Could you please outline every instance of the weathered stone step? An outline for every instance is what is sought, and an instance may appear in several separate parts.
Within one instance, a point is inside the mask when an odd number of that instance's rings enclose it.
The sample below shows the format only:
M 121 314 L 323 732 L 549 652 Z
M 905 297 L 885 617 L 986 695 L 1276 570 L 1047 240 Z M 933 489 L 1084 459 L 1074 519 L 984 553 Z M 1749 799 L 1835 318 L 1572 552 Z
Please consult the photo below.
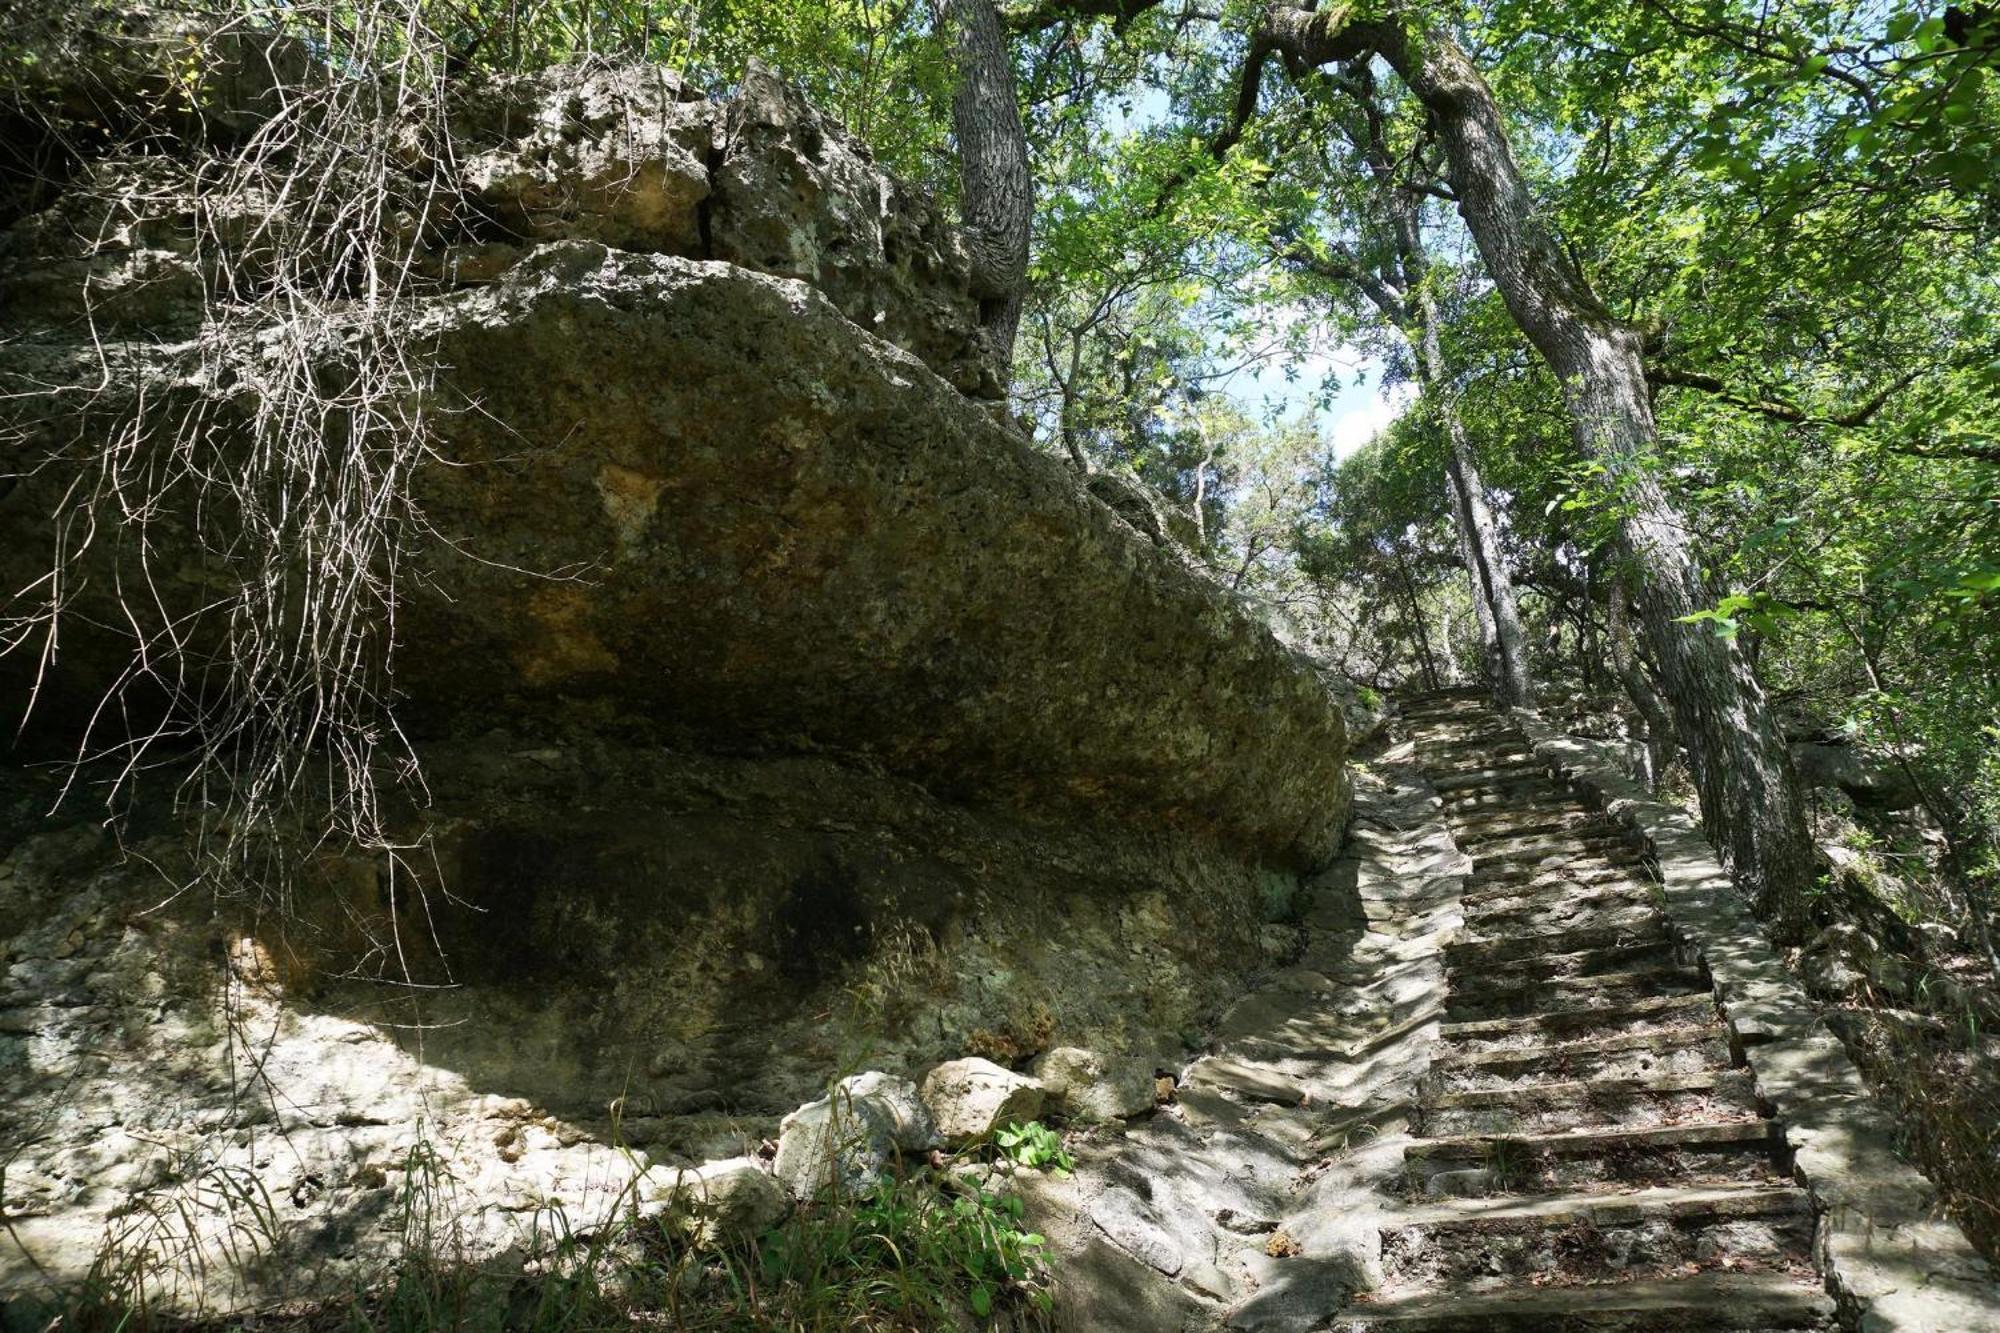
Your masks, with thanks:
M 1751 1076 L 1743 1070 L 1721 1070 L 1690 1074 L 1628 1079 L 1599 1079 L 1439 1094 L 1422 1100 L 1418 1109 L 1418 1126 L 1423 1137 L 1561 1132 L 1589 1128 L 1640 1128 L 1697 1120 L 1749 1120 L 1759 1118 Z
M 1484 937 L 1511 931 L 1553 931 L 1562 923 L 1574 926 L 1592 924 L 1597 916 L 1655 904 L 1658 892 L 1652 882 L 1629 869 L 1616 867 L 1567 875 L 1555 873 L 1526 883 L 1508 882 L 1484 885 L 1477 892 L 1461 884 L 1458 898 L 1465 911 L 1467 928 Z
M 1470 855 L 1484 849 L 1490 844 L 1569 833 L 1573 831 L 1589 832 L 1574 813 L 1564 807 L 1553 807 L 1542 810 L 1531 810 L 1520 816 L 1486 821 L 1467 827 L 1454 827 L 1452 831 L 1457 844 Z
M 1367 1301 L 1351 1306 L 1330 1324 L 1331 1333 L 1749 1333 L 1753 1330 L 1818 1330 L 1832 1327 L 1833 1303 L 1815 1282 L 1783 1274 L 1704 1273 L 1679 1279 L 1563 1287 L 1524 1287 L 1492 1292 L 1425 1292 L 1398 1299 Z
M 1647 904 L 1620 910 L 1613 908 L 1564 928 L 1533 932 L 1495 931 L 1462 935 L 1445 946 L 1446 960 L 1451 967 L 1486 967 L 1521 959 L 1538 959 L 1554 954 L 1666 938 L 1665 922 L 1658 910 Z
M 1644 1279 L 1721 1268 L 1807 1273 L 1814 1216 L 1808 1195 L 1795 1185 L 1723 1184 L 1703 1187 L 1655 1186 L 1629 1192 L 1581 1193 L 1520 1201 L 1460 1200 L 1428 1205 L 1383 1227 L 1383 1264 L 1390 1283 L 1493 1285 L 1508 1278 L 1584 1282 Z
M 1484 840 L 1468 851 L 1473 859 L 1475 870 L 1505 863 L 1533 862 L 1550 856 L 1580 853 L 1598 853 L 1632 846 L 1623 831 L 1609 828 L 1574 827 Z
M 1442 794 L 1477 788 L 1496 782 L 1502 782 L 1524 775 L 1530 774 L 1547 779 L 1546 762 L 1530 755 L 1516 760 L 1497 762 L 1485 768 L 1452 771 L 1432 778 L 1433 789 Z
M 1519 730 L 1511 726 L 1492 726 L 1450 732 L 1420 741 L 1417 747 L 1418 760 L 1429 770 L 1450 762 L 1461 762 L 1469 754 L 1507 750 L 1529 752 L 1533 745 Z
M 1465 708 L 1432 709 L 1418 715 L 1405 715 L 1406 727 L 1421 747 L 1426 743 L 1461 731 L 1513 729 L 1513 725 L 1489 712 Z
M 1456 811 L 1448 815 L 1448 823 L 1455 840 L 1464 848 L 1473 842 L 1506 835 L 1511 831 L 1524 826 L 1571 822 L 1588 817 L 1586 812 L 1567 796 L 1551 795 L 1545 799 L 1511 802 L 1489 808 Z
M 1601 1008 L 1560 1010 L 1524 1016 L 1444 1023 L 1439 1038 L 1471 1050 L 1530 1046 L 1555 1040 L 1581 1040 L 1588 1034 L 1646 1030 L 1714 1021 L 1716 1014 L 1713 998 L 1706 993 L 1655 997 L 1624 1005 Z
M 1623 1079 L 1694 1073 L 1729 1068 L 1731 1059 L 1727 1038 L 1718 1026 L 1647 1031 L 1524 1049 L 1465 1052 L 1433 1062 L 1429 1085 L 1441 1091 L 1457 1091 L 1597 1079 Z
M 1567 856 L 1553 855 L 1538 861 L 1511 860 L 1476 869 L 1468 879 L 1469 887 L 1478 888 L 1526 883 L 1558 871 L 1566 872 L 1565 877 L 1621 871 L 1646 863 L 1645 853 L 1635 850 L 1586 851 Z
M 1508 975 L 1487 980 L 1475 973 L 1454 977 L 1446 1013 L 1451 1021 L 1525 1015 L 1544 1010 L 1612 1007 L 1654 996 L 1685 993 L 1704 989 L 1699 972 L 1671 960 L 1653 965 L 1589 976 L 1544 978 Z
M 1483 687 L 1473 688 L 1467 687 L 1410 696 L 1398 701 L 1398 709 L 1406 721 L 1446 715 L 1473 714 L 1498 716 L 1493 704 Z
M 1489 791 L 1469 791 L 1441 794 L 1447 820 L 1455 829 L 1468 820 L 1512 813 L 1528 808 L 1559 806 L 1566 809 L 1581 809 L 1572 794 L 1552 777 L 1539 779 L 1531 777 L 1516 784 L 1504 785 Z
M 1427 1196 L 1450 1194 L 1471 1197 L 1501 1193 L 1541 1193 L 1611 1184 L 1674 1183 L 1683 1185 L 1733 1182 L 1783 1183 L 1777 1167 L 1782 1142 L 1769 1120 L 1744 1120 L 1651 1127 L 1523 1135 L 1467 1136 L 1412 1141 L 1405 1149 L 1406 1175 L 1412 1192 Z
M 1484 987 L 1589 979 L 1656 968 L 1674 963 L 1674 942 L 1662 932 L 1649 939 L 1617 939 L 1599 946 L 1578 939 L 1574 944 L 1562 937 L 1550 937 L 1548 949 L 1534 956 L 1499 960 L 1483 960 L 1472 966 L 1461 965 L 1452 982 L 1461 992 Z

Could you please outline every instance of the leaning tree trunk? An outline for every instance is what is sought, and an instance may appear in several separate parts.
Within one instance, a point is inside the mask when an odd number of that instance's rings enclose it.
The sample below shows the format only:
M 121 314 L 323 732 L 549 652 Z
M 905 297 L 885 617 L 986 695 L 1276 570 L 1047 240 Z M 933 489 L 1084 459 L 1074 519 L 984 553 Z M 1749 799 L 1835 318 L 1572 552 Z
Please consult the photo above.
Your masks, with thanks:
M 962 218 L 973 253 L 975 287 L 981 299 L 981 319 L 1000 386 L 1009 384 L 1013 349 L 1022 309 L 1030 247 L 1033 194 L 1025 131 L 1018 106 L 1014 68 L 1005 32 L 992 0 L 938 0 L 941 19 L 949 26 L 955 48 L 958 82 L 952 105 L 953 126 L 959 152 Z
M 1378 53 L 1391 64 L 1428 112 L 1447 155 L 1450 185 L 1482 259 L 1512 316 L 1562 382 L 1576 443 L 1584 455 L 1603 462 L 1619 487 L 1624 509 L 1617 547 L 1633 574 L 1641 622 L 1661 671 L 1696 781 L 1703 818 L 1723 857 L 1762 911 L 1788 936 L 1804 929 L 1804 898 L 1813 876 L 1813 849 L 1789 752 L 1739 645 L 1683 618 L 1712 603 L 1684 525 L 1647 463 L 1657 441 L 1637 333 L 1606 310 L 1548 228 L 1513 158 L 1499 106 L 1476 66 L 1450 35 L 1406 14 L 1356 21 L 1354 4 L 1333 4 L 1315 12 L 1280 4 L 1267 9 L 1252 44 L 1251 77 L 1271 53 L 1282 53 L 1294 69 Z M 1254 81 L 1243 85 L 1254 105 Z
M 1464 500 L 1464 490 L 1455 471 L 1448 470 L 1447 488 L 1462 561 L 1467 572 L 1470 600 L 1479 637 L 1482 669 L 1489 683 L 1499 680 L 1499 644 L 1494 616 L 1480 574 L 1478 556 L 1474 549 L 1471 533 L 1471 523 Z
M 1487 497 L 1444 360 L 1438 329 L 1438 313 L 1427 291 L 1419 296 L 1421 328 L 1416 341 L 1424 393 L 1432 399 L 1447 435 L 1447 476 L 1474 592 L 1489 675 L 1496 697 L 1503 703 L 1523 707 L 1533 703 L 1526 644 L 1513 583 L 1499 540 L 1498 524 Z

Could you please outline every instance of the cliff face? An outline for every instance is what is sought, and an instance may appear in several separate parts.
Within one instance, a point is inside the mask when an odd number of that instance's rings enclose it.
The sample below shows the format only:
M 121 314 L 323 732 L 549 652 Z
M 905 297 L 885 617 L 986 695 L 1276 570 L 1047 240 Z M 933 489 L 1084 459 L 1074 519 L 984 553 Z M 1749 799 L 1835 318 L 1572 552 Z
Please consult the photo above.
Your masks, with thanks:
M 0 786 L 0 887 L 8 968 L 0 999 L 0 1126 L 30 1126 L 51 1098 L 88 1108 L 32 1143 L 0 1129 L 14 1227 L 37 1265 L 67 1273 L 113 1216 L 167 1187 L 154 1161 L 266 1123 L 268 1107 L 240 1099 L 248 1014 L 270 1026 L 253 1076 L 304 1080 L 279 1119 L 302 1135 L 289 1157 L 242 1164 L 350 1260 L 384 1227 L 383 1173 L 419 1139 L 448 1143 L 484 1243 L 503 1244 L 527 1187 L 560 1196 L 570 1147 L 610 1134 L 667 1160 L 739 1150 L 854 1059 L 905 1072 L 971 1050 L 1011 1063 L 1065 1041 L 1166 1059 L 1198 1035 L 1247 974 L 1284 960 L 1300 873 L 1331 857 L 1348 810 L 1342 711 L 1305 658 L 997 420 L 961 243 L 941 215 L 766 75 L 713 102 L 657 69 L 586 67 L 454 90 L 445 140 L 414 136 L 398 170 L 451 192 L 455 205 L 393 252 L 419 274 L 397 311 L 406 349 L 428 359 L 425 458 L 408 479 L 422 534 L 406 546 L 388 621 L 367 642 L 395 647 L 394 702 L 430 785 L 391 821 L 420 848 L 400 858 L 322 845 L 307 859 L 288 915 L 161 895 L 153 865 L 185 874 L 166 785 L 141 785 L 120 861 L 75 803 L 46 818 L 53 789 L 25 766 Z M 276 343 L 209 319 L 230 201 L 195 198 L 173 153 L 73 162 L 67 185 L 14 222 L 0 247 L 6 470 L 0 580 L 33 615 L 56 528 L 75 519 L 106 440 L 164 450 L 149 422 L 206 412 L 226 466 Z M 66 630 L 46 663 L 39 638 L 0 663 L 10 710 L 37 687 L 43 741 L 54 745 L 166 626 L 194 664 L 224 646 L 238 553 L 185 486 L 128 523 L 109 522 L 61 580 Z M 188 113 L 242 134 L 268 81 L 238 77 L 250 94 Z M 314 372 L 341 385 L 354 355 L 336 310 Z M 548 1177 L 522 1181 L 522 1143 L 548 1135 Z M 227 1301 L 270 1297 L 269 1272 Z
M 433 275 L 403 316 L 409 353 L 444 367 L 425 407 L 435 457 L 410 483 L 429 536 L 396 607 L 402 713 L 420 727 L 574 708 L 616 711 L 707 747 L 768 748 L 773 740 L 860 752 L 952 792 L 1045 807 L 1054 802 L 1217 835 L 1259 858 L 1300 866 L 1327 859 L 1342 821 L 1343 724 L 1311 669 L 1225 594 L 1186 570 L 965 396 L 991 392 L 961 242 L 936 214 L 768 76 L 757 73 L 726 103 L 698 101 L 663 71 L 574 68 L 460 89 L 451 102 L 452 136 L 407 167 L 414 177 L 451 179 L 461 194 L 410 262 Z M 145 395 L 154 423 L 251 414 L 273 352 L 256 338 L 196 363 L 218 206 L 175 191 L 170 161 L 123 157 L 85 167 L 71 192 L 11 229 L 0 268 L 22 470 L 36 469 L 7 504 L 21 524 L 64 512 L 95 438 L 115 435 Z M 229 598 L 227 534 L 197 532 L 186 495 L 152 513 L 143 544 L 113 530 L 66 590 L 80 612 L 43 705 L 86 704 L 131 661 L 131 587 L 167 583 L 162 604 L 136 611 L 147 632 L 202 643 L 225 619 L 200 607 Z M 0 574 L 34 598 L 49 547 L 22 541 L 0 556 Z M 317 356 L 329 382 L 350 374 L 337 313 Z

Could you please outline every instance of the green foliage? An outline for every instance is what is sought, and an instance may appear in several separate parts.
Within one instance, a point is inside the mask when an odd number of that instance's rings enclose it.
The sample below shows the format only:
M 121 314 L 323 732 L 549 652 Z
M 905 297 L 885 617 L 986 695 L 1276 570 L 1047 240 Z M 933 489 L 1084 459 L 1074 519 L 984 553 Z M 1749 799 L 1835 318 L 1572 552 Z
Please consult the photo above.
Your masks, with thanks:
M 1060 1134 L 1037 1120 L 1022 1124 L 1003 1126 L 996 1131 L 995 1144 L 1002 1157 L 1018 1166 L 1038 1170 L 1048 1170 L 1060 1177 L 1068 1177 L 1076 1163 L 1065 1147 Z
M 945 1192 L 927 1184 L 890 1181 L 843 1208 L 813 1209 L 765 1237 L 744 1269 L 731 1275 L 745 1301 L 761 1290 L 785 1316 L 772 1322 L 779 1327 L 882 1328 L 937 1325 L 964 1309 L 983 1321 L 1011 1300 L 1030 1313 L 1045 1313 L 1050 1305 L 1045 1279 L 1044 1238 L 1024 1228 L 1022 1200 L 973 1186 Z

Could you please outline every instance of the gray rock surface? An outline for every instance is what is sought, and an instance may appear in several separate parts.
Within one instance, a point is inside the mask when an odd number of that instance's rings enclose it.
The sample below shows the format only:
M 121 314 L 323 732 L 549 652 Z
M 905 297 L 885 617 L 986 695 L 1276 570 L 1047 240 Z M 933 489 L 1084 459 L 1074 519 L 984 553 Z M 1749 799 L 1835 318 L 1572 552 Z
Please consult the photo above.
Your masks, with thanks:
M 1152 1054 L 1176 1051 L 1260 965 L 1257 902 L 1335 853 L 1348 810 L 1342 711 L 1312 667 L 1225 595 L 994 419 L 961 241 L 946 220 L 765 73 L 715 102 L 659 70 L 592 64 L 457 89 L 447 110 L 455 151 L 403 134 L 391 203 L 436 180 L 453 207 L 383 252 L 416 265 L 406 325 L 446 369 L 429 395 L 438 461 L 414 481 L 427 527 L 403 566 L 396 687 L 430 784 L 426 811 L 390 810 L 452 896 L 372 853 L 317 846 L 286 915 L 195 895 L 162 910 L 155 867 L 188 878 L 168 805 L 144 806 L 129 848 L 54 820 L 38 776 L 0 770 L 0 1158 L 8 1161 L 4 1286 L 79 1277 L 128 1216 L 177 1214 L 206 1164 L 288 1203 L 281 1257 L 162 1297 L 224 1311 L 352 1280 L 396 1245 L 394 1203 L 408 1180 L 433 1180 L 471 1258 L 530 1254 L 538 1224 L 600 1225 L 650 1155 L 664 1167 L 747 1153 L 865 1040 L 892 1076 L 968 1049 L 1016 1062 L 1056 1042 L 1149 1052 L 1105 1095 L 1111 1116 L 1152 1107 Z M 269 74 L 300 68 L 293 49 L 225 53 L 189 107 L 161 119 L 146 152 L 77 162 L 55 192 L 0 182 L 0 472 L 33 471 L 0 497 L 7 532 L 49 525 L 96 441 L 119 437 L 135 399 L 212 411 L 224 469 L 271 341 L 203 325 L 218 254 L 270 214 L 310 235 L 279 190 L 197 201 L 174 136 L 192 128 L 240 134 L 271 114 Z M 114 524 L 67 586 L 78 595 L 36 722 L 53 729 L 88 713 L 131 654 L 107 590 L 140 585 L 139 545 Z M 172 84 L 157 62 L 179 33 L 64 0 L 50 15 L 90 12 L 113 28 L 45 69 L 47 101 L 85 115 L 106 87 L 138 107 Z M 158 608 L 199 652 L 218 641 L 218 616 L 180 616 L 246 573 L 186 506 L 164 505 L 144 537 Z M 904 1084 L 869 1083 L 858 1144 L 806 1109 L 779 1154 L 794 1183 L 824 1167 L 854 1182 L 926 1144 Z M 1189 1228 L 1205 1195 L 1244 1215 L 1261 1201 L 1221 1170 L 1152 1206 L 1205 1297 L 1172 1290 L 1145 1309 L 1192 1309 L 1242 1280 Z M 31 589 L 46 542 L 0 542 L 0 583 Z M 735 1167 L 716 1178 L 750 1227 L 768 1192 Z M 352 311 L 332 309 L 319 370 L 340 375 Z M 33 671 L 24 654 L 0 662 L 0 696 L 18 703 Z
M 1018 1074 L 983 1058 L 971 1057 L 942 1063 L 924 1076 L 921 1095 L 945 1141 L 954 1145 L 985 1138 L 1001 1127 L 1033 1121 L 1041 1114 L 1047 1091 L 1038 1079 Z
M 1058 1047 L 1043 1054 L 1034 1064 L 1035 1076 L 1044 1084 L 1054 1107 L 1066 1116 L 1083 1121 L 1110 1121 L 1141 1114 L 1153 1108 L 1157 1098 L 1152 1063 L 1142 1058 L 1069 1047 Z
M 1443 951 L 1462 923 L 1457 896 L 1471 865 L 1439 822 L 1437 803 L 1403 747 L 1373 757 L 1358 784 L 1356 826 L 1347 852 L 1317 880 L 1302 913 L 1300 957 L 1240 997 L 1217 1032 L 1216 1050 L 1183 1070 L 1176 1099 L 1152 1115 L 1071 1138 L 1079 1167 L 1068 1181 L 1027 1173 L 1017 1179 L 1036 1229 L 1046 1232 L 1057 1260 L 1058 1310 L 1075 1327 L 1115 1333 L 1221 1329 L 1306 1330 L 1325 1328 L 1355 1293 L 1378 1286 L 1383 1277 L 1381 1226 L 1404 1199 L 1411 1109 L 1446 1002 Z M 1096 1062 L 1089 1052 L 1050 1052 L 1042 1062 L 1089 1070 Z
M 564 242 L 542 246 L 491 285 L 438 297 L 413 315 L 415 330 L 453 370 L 435 419 L 441 465 L 419 470 L 413 484 L 428 525 L 451 542 L 413 555 L 397 622 L 402 721 L 423 733 L 513 719 L 627 719 L 705 747 L 813 746 L 852 750 L 958 797 L 1109 817 L 1208 835 L 1257 860 L 1300 868 L 1322 863 L 1337 844 L 1347 807 L 1341 710 L 1310 667 L 1230 598 L 1079 490 L 1063 465 L 1035 451 L 904 353 L 860 331 L 814 289 L 727 265 Z M 78 624 L 42 702 L 87 707 L 130 645 L 84 632 L 81 619 L 116 583 L 140 579 L 135 550 L 104 548 L 105 568 L 77 588 Z M 151 532 L 152 579 L 192 599 L 218 572 L 166 518 Z M 64 469 L 47 467 L 0 503 L 10 523 L 59 507 Z M 25 588 L 42 548 L 26 542 L 0 552 L 0 575 Z M 221 630 L 219 614 L 180 625 L 193 643 Z M 107 600 L 93 618 L 121 623 Z

